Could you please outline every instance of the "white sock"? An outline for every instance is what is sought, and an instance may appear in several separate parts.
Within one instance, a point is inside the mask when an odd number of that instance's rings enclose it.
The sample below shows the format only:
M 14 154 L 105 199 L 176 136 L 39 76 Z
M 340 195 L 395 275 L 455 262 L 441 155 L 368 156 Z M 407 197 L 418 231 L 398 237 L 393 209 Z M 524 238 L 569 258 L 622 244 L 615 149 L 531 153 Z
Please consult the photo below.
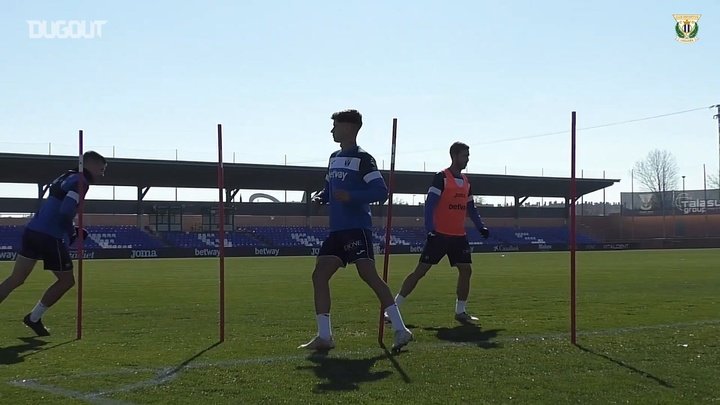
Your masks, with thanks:
M 395 331 L 407 329 L 403 321 L 400 313 L 397 304 L 392 305 L 385 308 L 385 313 L 390 317 L 392 324 L 393 328 Z
M 30 321 L 32 322 L 36 322 L 41 319 L 43 315 L 46 311 L 49 308 L 45 306 L 39 301 L 33 309 L 30 315 Z
M 397 294 L 395 298 L 395 302 L 398 307 L 403 303 L 406 298 L 406 297 L 403 296 L 399 294 Z
M 455 310 L 456 314 L 460 314 L 466 311 L 466 309 L 465 309 L 467 301 L 464 301 L 456 300 L 456 305 Z
M 332 336 L 331 332 L 330 313 L 326 313 L 324 314 L 316 314 L 316 318 L 318 329 L 318 333 L 319 337 L 326 340 L 330 340 Z

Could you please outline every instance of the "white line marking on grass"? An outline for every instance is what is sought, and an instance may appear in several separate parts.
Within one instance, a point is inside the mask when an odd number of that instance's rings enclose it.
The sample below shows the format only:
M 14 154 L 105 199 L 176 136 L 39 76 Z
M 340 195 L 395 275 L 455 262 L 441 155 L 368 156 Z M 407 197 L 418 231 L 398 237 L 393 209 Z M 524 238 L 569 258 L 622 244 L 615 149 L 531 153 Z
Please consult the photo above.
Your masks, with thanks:
M 167 383 L 179 376 L 179 371 L 184 368 L 164 368 L 152 379 L 137 382 L 111 389 L 86 394 L 86 398 L 95 398 L 103 396 L 110 395 L 115 393 L 128 392 L 143 388 L 146 388 Z
M 99 405 L 128 405 L 133 403 L 102 398 L 109 395 L 134 391 L 140 389 L 161 385 L 172 381 L 180 375 L 184 370 L 215 368 L 229 368 L 247 365 L 279 363 L 304 360 L 313 355 L 310 351 L 302 354 L 281 356 L 261 357 L 210 362 L 196 362 L 174 367 L 130 369 L 122 368 L 111 371 L 94 373 L 88 372 L 43 377 L 43 380 L 51 380 L 79 378 L 84 377 L 113 376 L 143 372 L 155 372 L 155 376 L 149 379 L 128 384 L 105 390 L 90 392 L 79 392 L 52 385 L 38 383 L 38 379 L 15 380 L 8 382 L 8 384 L 33 390 L 47 392 L 68 398 L 76 399 Z M 609 329 L 593 331 L 578 331 L 578 336 L 611 336 L 648 330 L 682 328 L 720 324 L 720 319 L 680 323 L 649 325 Z M 556 340 L 567 339 L 570 331 L 561 333 L 511 336 L 494 338 L 486 342 L 490 344 L 495 343 L 521 343 L 535 341 Z M 443 347 L 453 347 L 476 346 L 484 342 L 436 342 L 434 343 L 413 343 L 410 347 L 414 350 L 431 350 Z M 378 354 L 379 348 L 373 347 L 362 350 L 352 351 L 334 351 L 330 358 L 358 355 Z
M 38 383 L 36 380 L 22 380 L 18 381 L 12 381 L 8 384 L 37 391 L 45 392 L 72 399 L 82 400 L 92 404 L 103 405 L 132 405 L 132 403 L 103 398 L 91 398 L 85 393 L 51 385 Z

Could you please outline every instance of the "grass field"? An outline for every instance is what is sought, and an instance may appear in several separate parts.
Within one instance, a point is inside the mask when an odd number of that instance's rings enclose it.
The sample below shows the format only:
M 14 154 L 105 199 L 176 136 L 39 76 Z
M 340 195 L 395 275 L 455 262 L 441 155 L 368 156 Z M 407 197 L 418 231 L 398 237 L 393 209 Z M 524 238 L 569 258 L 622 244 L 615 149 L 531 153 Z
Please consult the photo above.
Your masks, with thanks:
M 0 305 L 0 404 L 49 403 L 55 404 L 210 403 L 487 403 L 720 403 L 720 249 L 656 251 L 579 252 L 578 257 L 578 347 L 569 344 L 569 254 L 548 252 L 474 255 L 475 266 L 469 311 L 482 319 L 480 327 L 459 326 L 453 319 L 456 272 L 444 262 L 434 268 L 402 307 L 403 316 L 417 338 L 403 353 L 391 356 L 377 345 L 378 302 L 351 267 L 338 273 L 333 280 L 333 329 L 337 347 L 326 356 L 310 355 L 295 348 L 316 334 L 310 280 L 313 258 L 232 258 L 227 260 L 227 338 L 218 345 L 217 259 L 137 260 L 97 260 L 85 262 L 85 311 L 83 340 L 75 340 L 75 289 L 47 313 L 44 320 L 54 335 L 38 339 L 21 323 L 53 276 L 37 268 L 28 281 Z M 417 260 L 417 255 L 391 257 L 390 285 L 394 293 Z M 0 277 L 10 273 L 11 263 L 0 263 Z M 390 345 L 392 336 L 387 330 L 385 341 Z

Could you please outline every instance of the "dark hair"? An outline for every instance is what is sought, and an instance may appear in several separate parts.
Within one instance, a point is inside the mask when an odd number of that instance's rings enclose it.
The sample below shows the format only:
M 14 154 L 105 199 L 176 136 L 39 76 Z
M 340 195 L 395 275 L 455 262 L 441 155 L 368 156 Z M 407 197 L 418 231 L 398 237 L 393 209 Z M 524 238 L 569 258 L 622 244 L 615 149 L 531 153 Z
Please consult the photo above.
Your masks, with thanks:
M 91 161 L 99 163 L 105 164 L 107 163 L 106 159 L 102 155 L 97 152 L 93 151 L 88 151 L 83 154 L 83 162 L 87 162 Z
M 340 111 L 332 114 L 331 119 L 332 119 L 338 122 L 349 123 L 357 125 L 359 130 L 362 126 L 362 117 L 361 113 L 354 109 L 349 109 L 347 110 Z
M 451 145 L 449 152 L 451 157 L 453 157 L 457 155 L 461 152 L 467 150 L 469 151 L 469 147 L 467 144 L 460 142 L 456 142 Z

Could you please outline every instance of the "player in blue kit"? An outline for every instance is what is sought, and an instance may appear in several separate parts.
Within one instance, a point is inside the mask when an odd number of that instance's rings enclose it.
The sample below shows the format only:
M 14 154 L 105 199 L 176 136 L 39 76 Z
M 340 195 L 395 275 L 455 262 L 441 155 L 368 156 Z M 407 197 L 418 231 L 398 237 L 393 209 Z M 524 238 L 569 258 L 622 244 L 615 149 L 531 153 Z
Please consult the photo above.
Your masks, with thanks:
M 388 286 L 379 276 L 375 266 L 371 230 L 372 222 L 369 204 L 375 202 L 384 202 L 388 197 L 387 187 L 373 157 L 358 146 L 356 140 L 359 131 L 362 125 L 362 115 L 356 110 L 347 110 L 332 114 L 333 126 L 331 131 L 334 141 L 340 144 L 341 149 L 331 154 L 324 189 L 312 199 L 316 202 L 329 205 L 330 232 L 321 247 L 312 276 L 318 333 L 313 339 L 299 348 L 314 350 L 328 350 L 335 347 L 330 321 L 330 310 L 331 304 L 329 280 L 340 267 L 345 267 L 348 263 L 355 264 L 360 277 L 376 294 L 392 323 L 394 331 L 394 342 L 392 348 L 397 350 L 406 345 L 413 339 L 413 334 L 406 327 Z
M 0 303 L 4 300 L 11 292 L 24 283 L 38 260 L 43 259 L 44 269 L 52 271 L 58 280 L 49 287 L 31 312 L 25 316 L 23 322 L 39 336 L 49 336 L 50 334 L 41 319 L 46 310 L 54 304 L 68 291 L 74 286 L 73 264 L 67 248 L 78 239 L 80 244 L 87 236 L 87 231 L 75 227 L 73 223 L 79 201 L 87 192 L 90 184 L 99 177 L 104 176 L 107 160 L 97 152 L 89 151 L 83 154 L 83 174 L 76 170 L 68 171 L 57 178 L 50 184 L 48 197 L 39 210 L 26 226 L 22 236 L 22 246 L 16 258 L 12 273 L 0 285 Z

